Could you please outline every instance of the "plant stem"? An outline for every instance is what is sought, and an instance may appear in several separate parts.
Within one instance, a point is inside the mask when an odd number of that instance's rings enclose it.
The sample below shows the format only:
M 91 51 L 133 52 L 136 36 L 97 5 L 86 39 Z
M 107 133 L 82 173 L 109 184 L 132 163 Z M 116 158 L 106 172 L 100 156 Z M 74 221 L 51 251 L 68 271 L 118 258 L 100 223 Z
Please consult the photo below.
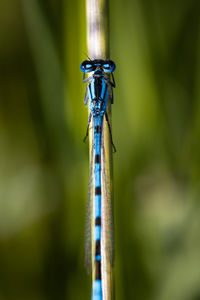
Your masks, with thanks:
M 107 123 L 104 118 L 103 130 L 101 160 L 103 162 L 101 168 L 102 200 L 102 241 L 101 245 L 102 267 L 101 265 L 102 273 L 103 300 L 109 300 L 114 299 L 113 284 L 113 274 L 112 270 L 113 260 L 113 228 L 112 213 L 113 209 L 112 188 L 112 151 Z M 88 55 L 90 59 L 109 59 L 109 21 L 108 23 L 109 15 L 109 11 L 108 0 L 86 0 L 87 26 L 87 41 Z M 110 124 L 111 122 L 111 105 L 109 99 L 107 109 Z M 91 154 L 92 140 L 92 130 L 90 130 L 90 152 Z

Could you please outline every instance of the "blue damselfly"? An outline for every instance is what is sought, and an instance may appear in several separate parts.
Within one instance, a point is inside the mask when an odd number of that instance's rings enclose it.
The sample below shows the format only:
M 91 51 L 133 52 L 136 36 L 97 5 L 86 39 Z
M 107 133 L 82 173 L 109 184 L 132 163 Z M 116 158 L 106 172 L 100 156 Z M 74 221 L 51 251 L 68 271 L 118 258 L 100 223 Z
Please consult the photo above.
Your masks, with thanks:
M 92 300 L 103 300 L 103 295 L 102 278 L 104 274 L 102 259 L 107 260 L 111 266 L 113 262 L 113 241 L 112 216 L 110 216 L 112 209 L 111 196 L 107 195 L 108 200 L 104 206 L 102 203 L 102 190 L 104 184 L 104 191 L 107 183 L 106 180 L 101 180 L 106 178 L 106 174 L 105 159 L 105 153 L 103 140 L 104 126 L 104 119 L 105 119 L 109 129 L 110 139 L 114 151 L 116 151 L 112 138 L 112 133 L 107 111 L 108 101 L 113 102 L 113 87 L 115 87 L 115 83 L 113 73 L 115 69 L 115 62 L 108 60 L 94 59 L 96 60 L 86 60 L 81 65 L 81 70 L 83 73 L 83 82 L 88 83 L 85 96 L 84 104 L 88 104 L 89 99 L 89 115 L 85 140 L 88 135 L 91 122 L 93 130 L 91 135 L 92 141 L 90 160 L 90 173 L 88 199 L 88 222 L 86 230 L 87 239 L 86 244 L 86 264 L 89 269 L 92 269 L 93 276 L 92 289 Z M 106 248 L 106 252 L 105 257 L 102 257 L 102 247 Z M 85 73 L 92 73 L 89 77 L 85 79 Z

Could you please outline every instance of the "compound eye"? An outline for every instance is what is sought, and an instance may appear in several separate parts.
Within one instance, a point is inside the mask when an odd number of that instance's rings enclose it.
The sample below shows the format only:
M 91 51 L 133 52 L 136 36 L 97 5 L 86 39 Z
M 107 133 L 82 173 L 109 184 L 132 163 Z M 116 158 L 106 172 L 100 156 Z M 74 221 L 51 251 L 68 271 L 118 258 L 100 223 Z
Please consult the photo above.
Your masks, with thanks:
M 92 63 L 90 62 L 92 61 L 86 61 L 88 60 L 84 61 L 81 65 L 80 68 L 82 72 L 88 73 L 94 70 L 94 67 Z
M 108 61 L 107 61 L 103 64 L 103 68 L 104 72 L 109 73 L 113 72 L 114 71 L 116 67 L 114 62 L 110 60 Z

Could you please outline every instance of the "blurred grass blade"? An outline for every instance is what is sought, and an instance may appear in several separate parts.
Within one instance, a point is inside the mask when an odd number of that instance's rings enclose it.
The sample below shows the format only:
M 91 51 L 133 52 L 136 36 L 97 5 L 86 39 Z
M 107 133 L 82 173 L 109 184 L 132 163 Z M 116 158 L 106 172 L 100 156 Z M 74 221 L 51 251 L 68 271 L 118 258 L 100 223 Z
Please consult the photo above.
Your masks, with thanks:
M 64 103 L 64 80 L 57 49 L 48 25 L 37 0 L 21 0 L 25 22 L 32 53 L 34 59 L 41 95 L 43 110 L 49 130 L 54 140 L 54 146 L 62 149 L 64 144 L 63 141 L 65 128 Z M 65 155 L 63 150 L 63 159 Z

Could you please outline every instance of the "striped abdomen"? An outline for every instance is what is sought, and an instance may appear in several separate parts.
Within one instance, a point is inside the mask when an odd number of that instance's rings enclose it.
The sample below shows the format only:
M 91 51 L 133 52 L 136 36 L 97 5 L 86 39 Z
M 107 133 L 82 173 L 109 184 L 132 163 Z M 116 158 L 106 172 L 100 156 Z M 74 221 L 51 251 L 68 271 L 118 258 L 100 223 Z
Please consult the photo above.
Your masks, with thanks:
M 102 260 L 101 251 L 101 139 L 102 127 L 103 117 L 99 116 L 94 116 L 94 140 L 95 160 L 95 164 L 94 171 L 95 175 L 94 182 L 95 193 L 94 202 L 94 238 L 93 236 L 94 242 L 94 250 L 95 254 L 94 261 L 94 275 L 93 279 L 94 279 L 93 283 L 92 300 L 102 300 L 102 289 L 101 258 Z

